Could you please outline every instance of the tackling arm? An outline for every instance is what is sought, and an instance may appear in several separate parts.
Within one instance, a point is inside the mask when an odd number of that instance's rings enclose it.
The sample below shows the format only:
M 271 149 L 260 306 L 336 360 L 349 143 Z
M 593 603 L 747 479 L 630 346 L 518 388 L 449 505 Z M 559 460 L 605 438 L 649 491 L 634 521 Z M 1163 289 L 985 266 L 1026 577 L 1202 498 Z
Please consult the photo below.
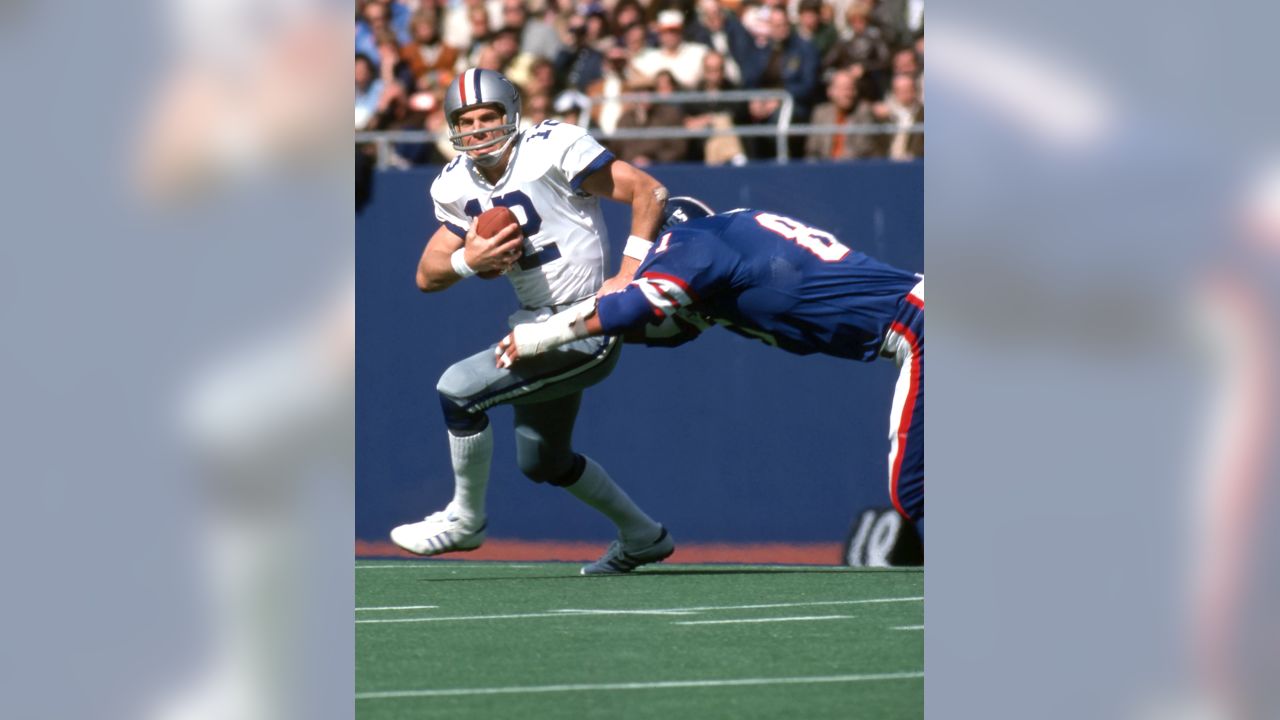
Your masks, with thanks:
M 518 324 L 513 331 L 499 342 L 495 351 L 497 368 L 506 368 L 522 358 L 534 356 L 581 338 L 602 335 L 616 335 L 641 328 L 653 317 L 653 310 L 638 287 L 632 285 L 619 292 L 599 298 L 592 298 L 554 315 L 543 322 Z
M 593 195 L 606 197 L 631 206 L 631 236 L 628 240 L 618 274 L 606 281 L 597 295 L 601 296 L 620 290 L 631 280 L 652 243 L 661 223 L 663 207 L 668 194 L 666 188 L 649 174 L 622 160 L 615 160 L 586 178 L 581 187 Z

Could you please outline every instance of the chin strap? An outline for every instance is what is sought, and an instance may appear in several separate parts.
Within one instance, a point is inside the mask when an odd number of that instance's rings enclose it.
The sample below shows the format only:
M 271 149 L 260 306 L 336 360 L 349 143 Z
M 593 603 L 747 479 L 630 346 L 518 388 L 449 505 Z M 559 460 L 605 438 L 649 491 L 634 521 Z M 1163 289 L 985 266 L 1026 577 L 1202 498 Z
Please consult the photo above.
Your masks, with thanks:
M 490 153 L 486 153 L 472 158 L 474 162 L 482 167 L 492 167 L 498 163 L 510 147 L 519 132 L 512 132 L 507 138 L 496 150 Z

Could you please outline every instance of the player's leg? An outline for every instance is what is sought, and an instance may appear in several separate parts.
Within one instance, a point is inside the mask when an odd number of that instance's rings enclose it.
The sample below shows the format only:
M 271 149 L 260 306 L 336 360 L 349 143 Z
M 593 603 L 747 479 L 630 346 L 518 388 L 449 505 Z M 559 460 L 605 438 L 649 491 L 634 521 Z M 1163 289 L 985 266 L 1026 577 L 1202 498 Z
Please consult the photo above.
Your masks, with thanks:
M 492 346 L 454 364 L 442 376 L 437 386 L 446 423 L 455 483 L 454 497 L 445 509 L 417 522 L 399 526 L 392 530 L 391 537 L 398 546 L 415 553 L 429 555 L 478 548 L 483 541 L 486 528 L 484 507 L 492 456 L 492 434 L 486 410 L 496 405 L 518 401 L 540 402 L 569 395 L 606 377 L 617 363 L 619 344 L 611 338 L 588 338 L 524 362 L 512 369 L 496 369 Z
M 391 539 L 402 548 L 418 554 L 430 555 L 478 548 L 484 540 L 486 527 L 485 501 L 493 451 L 493 439 L 489 419 L 476 400 L 508 383 L 507 373 L 493 368 L 492 349 L 475 354 L 451 366 L 441 377 L 437 385 L 446 426 L 452 467 L 454 474 L 454 495 L 444 510 L 429 515 L 421 521 L 398 526 L 391 531 Z
M 895 508 L 901 515 L 912 522 L 923 539 L 924 495 L 924 397 L 923 312 L 904 323 L 895 323 L 891 333 L 901 336 L 894 356 L 900 370 L 894 394 L 890 418 L 890 450 L 888 459 L 889 481 L 889 494 Z
M 613 573 L 626 572 L 640 565 L 664 559 L 674 551 L 674 544 L 666 530 L 646 514 L 607 473 L 597 462 L 572 450 L 572 432 L 581 397 L 579 392 L 548 402 L 515 404 L 517 456 L 522 472 L 533 481 L 563 487 L 580 500 L 608 517 L 618 528 L 619 538 L 613 564 L 598 571 Z

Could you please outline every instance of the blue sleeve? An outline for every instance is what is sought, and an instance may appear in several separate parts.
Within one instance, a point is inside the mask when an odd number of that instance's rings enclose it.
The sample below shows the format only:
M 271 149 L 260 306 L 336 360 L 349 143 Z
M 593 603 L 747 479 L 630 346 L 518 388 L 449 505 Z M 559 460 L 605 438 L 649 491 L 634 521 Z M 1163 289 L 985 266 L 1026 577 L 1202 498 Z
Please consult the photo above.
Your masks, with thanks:
M 645 324 L 654 316 L 654 310 L 638 286 L 633 284 L 628 286 L 622 291 L 604 296 L 597 301 L 597 315 L 606 334 L 617 335 Z
M 685 307 L 716 292 L 724 283 L 736 261 L 736 253 L 726 247 L 714 233 L 683 227 L 679 227 L 661 235 L 637 272 L 637 282 L 644 281 L 652 285 L 654 292 L 645 294 L 662 316 Z
M 571 178 L 570 182 L 570 186 L 576 191 L 580 190 L 582 184 L 590 175 L 604 167 L 614 160 L 615 156 L 607 149 L 602 148 L 597 156 L 586 166 Z

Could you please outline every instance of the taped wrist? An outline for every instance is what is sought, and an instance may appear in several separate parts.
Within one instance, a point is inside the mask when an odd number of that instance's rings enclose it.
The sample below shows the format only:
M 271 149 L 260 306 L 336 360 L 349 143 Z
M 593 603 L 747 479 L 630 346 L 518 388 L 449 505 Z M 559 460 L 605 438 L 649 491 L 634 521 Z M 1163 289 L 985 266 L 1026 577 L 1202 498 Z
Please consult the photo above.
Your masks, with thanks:
M 518 324 L 513 330 L 513 336 L 516 348 L 521 357 L 536 355 L 559 346 L 587 336 L 585 321 L 595 309 L 595 298 L 591 298 L 552 316 L 543 322 Z
M 453 271 L 461 278 L 466 278 L 475 275 L 476 271 L 467 264 L 464 253 L 464 248 L 459 248 L 451 254 L 451 263 Z

